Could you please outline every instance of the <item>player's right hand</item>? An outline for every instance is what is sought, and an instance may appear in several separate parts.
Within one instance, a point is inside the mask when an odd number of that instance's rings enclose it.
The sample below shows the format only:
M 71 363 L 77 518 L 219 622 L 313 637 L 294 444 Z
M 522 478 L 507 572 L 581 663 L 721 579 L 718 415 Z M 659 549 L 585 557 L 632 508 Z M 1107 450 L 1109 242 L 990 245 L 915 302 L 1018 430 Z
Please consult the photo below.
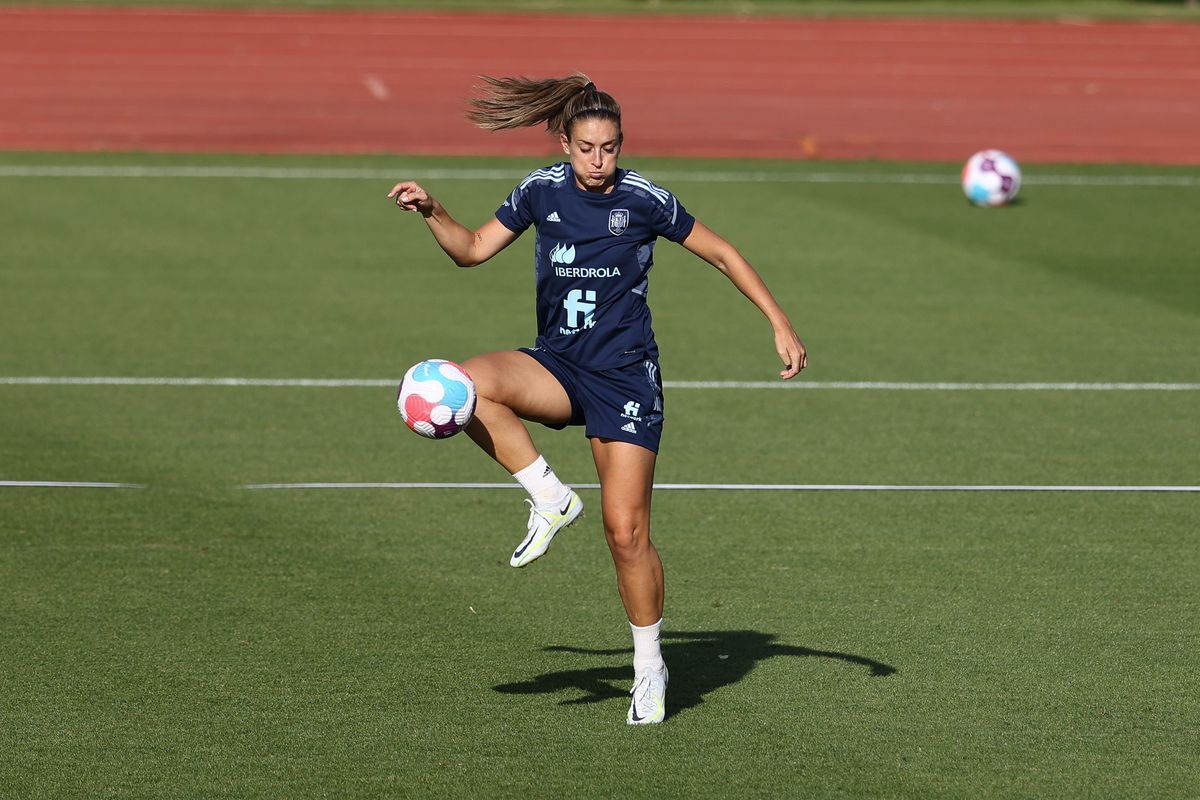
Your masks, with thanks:
M 425 190 L 413 181 L 403 181 L 396 184 L 387 195 L 389 199 L 394 199 L 397 206 L 406 211 L 416 211 L 427 217 L 433 211 L 433 198 L 429 196 Z

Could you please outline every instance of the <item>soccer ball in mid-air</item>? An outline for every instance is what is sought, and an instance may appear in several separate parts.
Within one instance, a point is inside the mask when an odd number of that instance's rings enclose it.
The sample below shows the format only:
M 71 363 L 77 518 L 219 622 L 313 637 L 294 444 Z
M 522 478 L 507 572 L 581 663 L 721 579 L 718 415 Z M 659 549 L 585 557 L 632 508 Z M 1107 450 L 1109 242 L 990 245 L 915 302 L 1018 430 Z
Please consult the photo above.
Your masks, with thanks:
M 977 152 L 968 159 L 962 170 L 962 188 L 968 199 L 977 206 L 986 207 L 994 207 L 1006 205 L 1016 197 L 1021 183 L 1021 173 L 1018 165 L 1010 156 L 1000 150 L 990 149 Z
M 417 434 L 432 439 L 446 438 L 460 432 L 471 420 L 476 404 L 476 393 L 473 381 L 461 366 L 453 362 L 440 359 L 428 359 L 415 364 L 405 374 L 397 395 L 397 406 L 406 425 Z

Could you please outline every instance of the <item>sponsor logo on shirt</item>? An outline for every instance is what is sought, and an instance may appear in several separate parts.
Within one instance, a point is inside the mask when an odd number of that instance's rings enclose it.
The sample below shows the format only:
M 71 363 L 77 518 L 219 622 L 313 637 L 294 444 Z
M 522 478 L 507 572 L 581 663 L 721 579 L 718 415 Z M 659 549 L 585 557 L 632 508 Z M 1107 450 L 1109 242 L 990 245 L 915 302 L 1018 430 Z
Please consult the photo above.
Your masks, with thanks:
M 573 335 L 581 331 L 594 327 L 594 313 L 596 306 L 596 292 L 592 290 L 571 289 L 562 303 L 567 317 L 567 327 L 560 327 L 560 335 Z
M 546 222 L 560 222 L 562 221 L 557 211 L 552 211 L 546 218 Z
M 607 278 L 620 277 L 621 273 L 618 267 L 564 267 L 560 266 L 555 268 L 555 274 L 557 277 L 578 278 Z
M 556 265 L 555 272 L 556 277 L 575 278 L 609 278 L 620 277 L 622 273 L 618 267 L 575 267 L 561 266 L 573 264 L 576 258 L 576 248 L 574 244 L 557 243 L 551 250 L 549 254 L 550 263 Z
M 552 264 L 571 264 L 575 261 L 576 253 L 575 246 L 557 243 L 550 253 L 550 260 Z

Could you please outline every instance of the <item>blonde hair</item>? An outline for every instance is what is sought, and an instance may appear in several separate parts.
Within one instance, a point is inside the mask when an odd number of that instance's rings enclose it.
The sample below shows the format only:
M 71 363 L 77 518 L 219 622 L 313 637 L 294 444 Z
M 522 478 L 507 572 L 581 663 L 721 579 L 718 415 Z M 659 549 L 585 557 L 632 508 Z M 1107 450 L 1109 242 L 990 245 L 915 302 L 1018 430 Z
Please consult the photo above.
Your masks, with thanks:
M 575 121 L 589 118 L 606 119 L 615 122 L 620 132 L 620 106 L 612 96 L 597 89 L 594 83 L 582 72 L 561 78 L 535 79 L 520 77 L 500 77 L 480 76 L 485 83 L 483 96 L 469 99 L 470 110 L 467 115 L 468 119 L 479 127 L 492 131 L 534 126 L 545 122 L 548 133 L 569 135 L 571 127 Z

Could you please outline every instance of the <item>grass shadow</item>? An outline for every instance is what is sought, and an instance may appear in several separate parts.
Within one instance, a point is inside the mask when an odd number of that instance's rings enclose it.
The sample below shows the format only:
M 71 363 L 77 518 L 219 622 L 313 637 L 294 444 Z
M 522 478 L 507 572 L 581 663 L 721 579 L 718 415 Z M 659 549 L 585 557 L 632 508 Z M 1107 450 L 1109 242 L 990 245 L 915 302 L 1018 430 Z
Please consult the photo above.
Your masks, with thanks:
M 719 631 L 673 632 L 662 635 L 663 657 L 672 671 L 668 696 L 668 717 L 703 703 L 705 695 L 718 689 L 739 682 L 761 661 L 778 657 L 813 657 L 830 659 L 864 667 L 868 677 L 884 677 L 897 673 L 897 668 L 864 656 L 795 646 L 779 643 L 776 635 L 748 630 Z M 594 703 L 617 698 L 626 699 L 633 672 L 628 664 L 548 672 L 520 681 L 495 686 L 494 691 L 510 694 L 554 694 L 570 692 L 576 696 L 560 701 L 562 705 Z M 602 656 L 630 654 L 631 648 L 601 650 L 564 646 L 550 646 L 544 651 Z

